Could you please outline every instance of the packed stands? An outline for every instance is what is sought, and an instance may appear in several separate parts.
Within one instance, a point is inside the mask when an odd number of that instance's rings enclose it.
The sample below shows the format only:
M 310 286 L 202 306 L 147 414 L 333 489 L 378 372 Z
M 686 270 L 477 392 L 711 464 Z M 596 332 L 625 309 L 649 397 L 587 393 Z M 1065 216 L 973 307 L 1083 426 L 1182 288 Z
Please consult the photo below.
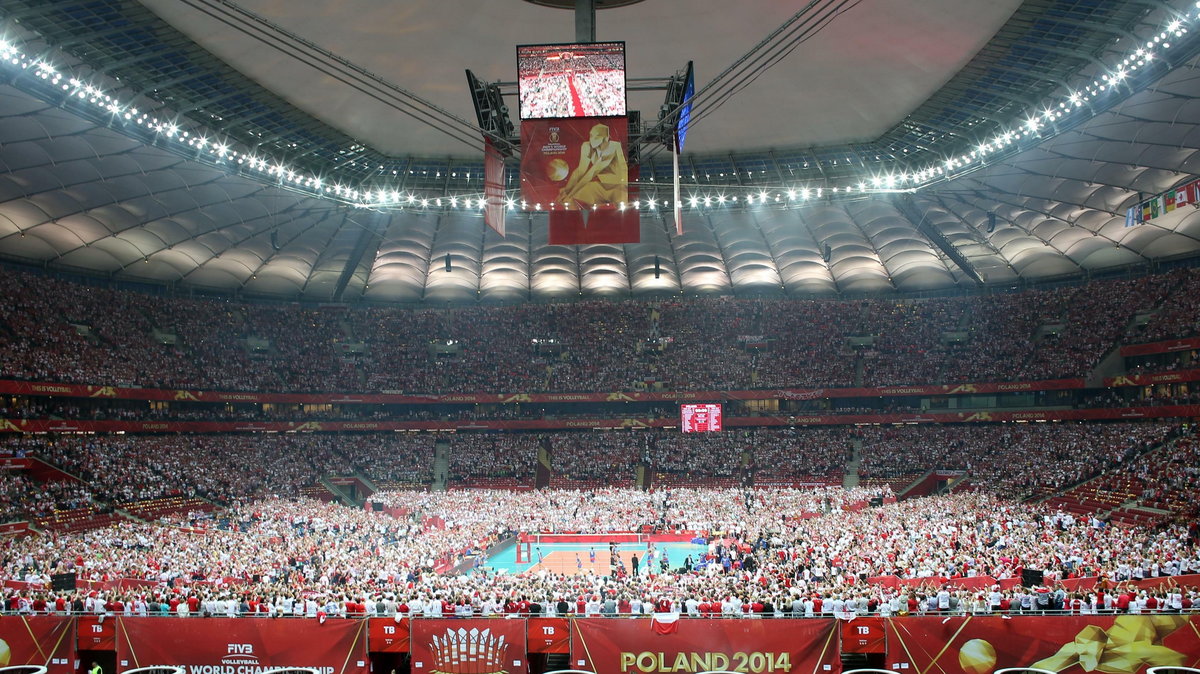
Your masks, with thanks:
M 1120 422 L 1116 423 L 1080 423 L 871 427 L 862 429 L 862 457 L 859 473 L 866 477 L 889 477 L 909 473 L 914 466 L 929 468 L 958 469 L 969 471 L 973 483 L 996 492 L 1017 496 L 1048 495 L 1131 460 L 1167 438 L 1176 425 L 1168 422 Z
M 785 615 L 829 614 L 834 602 L 854 602 L 854 614 L 925 613 L 924 599 L 945 591 L 954 595 L 954 607 L 941 613 L 975 613 L 975 587 L 991 587 L 1006 606 L 983 606 L 982 612 L 1028 612 L 1038 592 L 1019 583 L 1023 568 L 1040 569 L 1047 590 L 1097 576 L 1117 582 L 1180 576 L 1200 571 L 1195 531 L 1174 523 L 1156 528 L 1110 527 L 1040 506 L 1019 505 L 984 493 L 944 495 L 864 508 L 861 504 L 889 493 L 879 489 L 687 489 L 644 491 L 612 488 L 592 491 L 516 491 L 384 492 L 372 498 L 401 514 L 397 516 L 302 499 L 269 498 L 240 503 L 199 529 L 127 522 L 87 532 L 63 532 L 51 546 L 35 536 L 6 541 L 0 579 L 16 583 L 9 591 L 15 598 L 58 572 L 74 572 L 86 583 L 126 578 L 146 583 L 136 594 L 106 588 L 91 595 L 83 612 L 137 615 L 136 601 L 170 602 L 172 615 L 247 615 L 240 602 L 249 596 L 267 615 L 346 616 L 342 600 L 373 605 L 362 614 L 436 616 L 465 595 L 472 616 L 520 612 L 491 602 L 493 597 L 526 597 L 554 616 L 558 599 L 613 592 L 664 600 L 684 611 L 699 612 L 689 601 L 720 602 L 736 596 L 737 607 L 715 611 L 740 617 L 759 603 L 783 607 Z M 695 570 L 676 560 L 666 572 L 647 562 L 637 574 L 488 573 L 481 552 L 513 532 L 514 521 L 525 531 L 679 530 L 707 537 L 708 553 L 691 560 Z M 1103 592 L 1087 594 L 1093 612 L 1114 611 L 1116 598 Z M 483 561 L 482 574 L 449 575 L 455 562 Z M 823 609 L 793 605 L 793 600 L 823 598 Z M 1187 588 L 1188 608 L 1200 599 L 1195 588 Z M 1148 594 L 1167 599 L 1170 584 Z M 380 611 L 374 604 L 389 598 L 394 602 Z
M 1 282 L 0 368 L 11 377 L 47 381 L 255 391 L 404 391 L 408 392 L 613 391 L 658 382 L 674 390 L 872 385 L 1077 377 L 1086 374 L 1108 350 L 1122 340 L 1135 313 L 1158 308 L 1139 340 L 1192 332 L 1196 270 L 1167 275 L 973 297 L 915 300 L 764 300 L 717 298 L 432 309 L 254 304 L 154 296 L 132 291 L 88 287 L 22 272 L 6 274 Z M 856 382 L 856 362 L 862 359 L 862 381 Z

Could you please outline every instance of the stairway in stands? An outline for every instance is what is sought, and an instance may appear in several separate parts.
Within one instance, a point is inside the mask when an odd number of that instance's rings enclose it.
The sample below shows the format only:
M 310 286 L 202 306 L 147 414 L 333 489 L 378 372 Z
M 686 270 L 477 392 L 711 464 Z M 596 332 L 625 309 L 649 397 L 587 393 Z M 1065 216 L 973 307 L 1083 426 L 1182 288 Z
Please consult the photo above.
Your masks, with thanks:
M 431 491 L 445 491 L 447 486 L 449 467 L 449 442 L 440 439 L 435 443 L 433 470 L 433 480 L 431 486 Z
M 845 472 L 842 484 L 843 488 L 850 489 L 857 487 L 860 481 L 859 474 L 859 469 L 861 462 L 861 452 L 863 444 L 861 438 L 855 438 L 851 440 L 852 453 L 850 458 L 845 465 Z
M 1125 470 L 1135 464 L 1173 450 L 1179 442 L 1192 442 L 1192 437 L 1173 438 L 1157 444 L 1109 472 L 1091 477 L 1056 493 L 1048 495 L 1036 495 L 1030 500 L 1051 508 L 1081 516 L 1095 516 L 1106 517 L 1112 522 L 1118 524 L 1152 524 L 1171 512 L 1146 505 L 1143 498 L 1144 482 Z

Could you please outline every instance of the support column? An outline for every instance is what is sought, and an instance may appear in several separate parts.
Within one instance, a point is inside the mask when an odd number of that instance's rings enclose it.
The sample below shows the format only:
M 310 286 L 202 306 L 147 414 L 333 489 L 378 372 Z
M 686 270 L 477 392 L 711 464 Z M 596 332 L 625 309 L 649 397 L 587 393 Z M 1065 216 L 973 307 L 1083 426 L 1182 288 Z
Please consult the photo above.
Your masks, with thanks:
M 590 43 L 596 41 L 595 22 L 595 0 L 575 0 L 575 41 L 579 43 Z

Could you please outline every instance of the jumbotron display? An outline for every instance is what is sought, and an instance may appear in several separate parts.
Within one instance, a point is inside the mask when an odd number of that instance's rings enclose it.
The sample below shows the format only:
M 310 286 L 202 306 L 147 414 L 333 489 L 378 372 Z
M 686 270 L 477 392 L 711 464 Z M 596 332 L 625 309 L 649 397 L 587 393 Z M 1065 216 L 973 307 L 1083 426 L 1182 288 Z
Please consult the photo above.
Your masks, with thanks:
M 594 117 L 626 116 L 625 45 L 622 41 L 584 44 L 522 45 L 517 47 L 519 99 L 520 120 Z
M 722 431 L 722 404 L 684 404 L 680 406 L 681 414 L 681 432 L 685 433 Z

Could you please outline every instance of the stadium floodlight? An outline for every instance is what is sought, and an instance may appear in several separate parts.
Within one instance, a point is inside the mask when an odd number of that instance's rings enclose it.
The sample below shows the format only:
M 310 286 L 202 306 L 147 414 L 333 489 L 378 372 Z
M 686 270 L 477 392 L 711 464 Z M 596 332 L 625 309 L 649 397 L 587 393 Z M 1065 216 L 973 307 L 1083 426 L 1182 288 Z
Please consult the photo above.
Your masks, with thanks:
M 509 110 L 503 99 L 499 83 L 487 83 L 480 79 L 467 68 L 466 74 L 478 125 L 485 135 L 490 137 L 503 156 L 511 156 L 519 140 L 516 136 L 515 126 L 509 117 Z

